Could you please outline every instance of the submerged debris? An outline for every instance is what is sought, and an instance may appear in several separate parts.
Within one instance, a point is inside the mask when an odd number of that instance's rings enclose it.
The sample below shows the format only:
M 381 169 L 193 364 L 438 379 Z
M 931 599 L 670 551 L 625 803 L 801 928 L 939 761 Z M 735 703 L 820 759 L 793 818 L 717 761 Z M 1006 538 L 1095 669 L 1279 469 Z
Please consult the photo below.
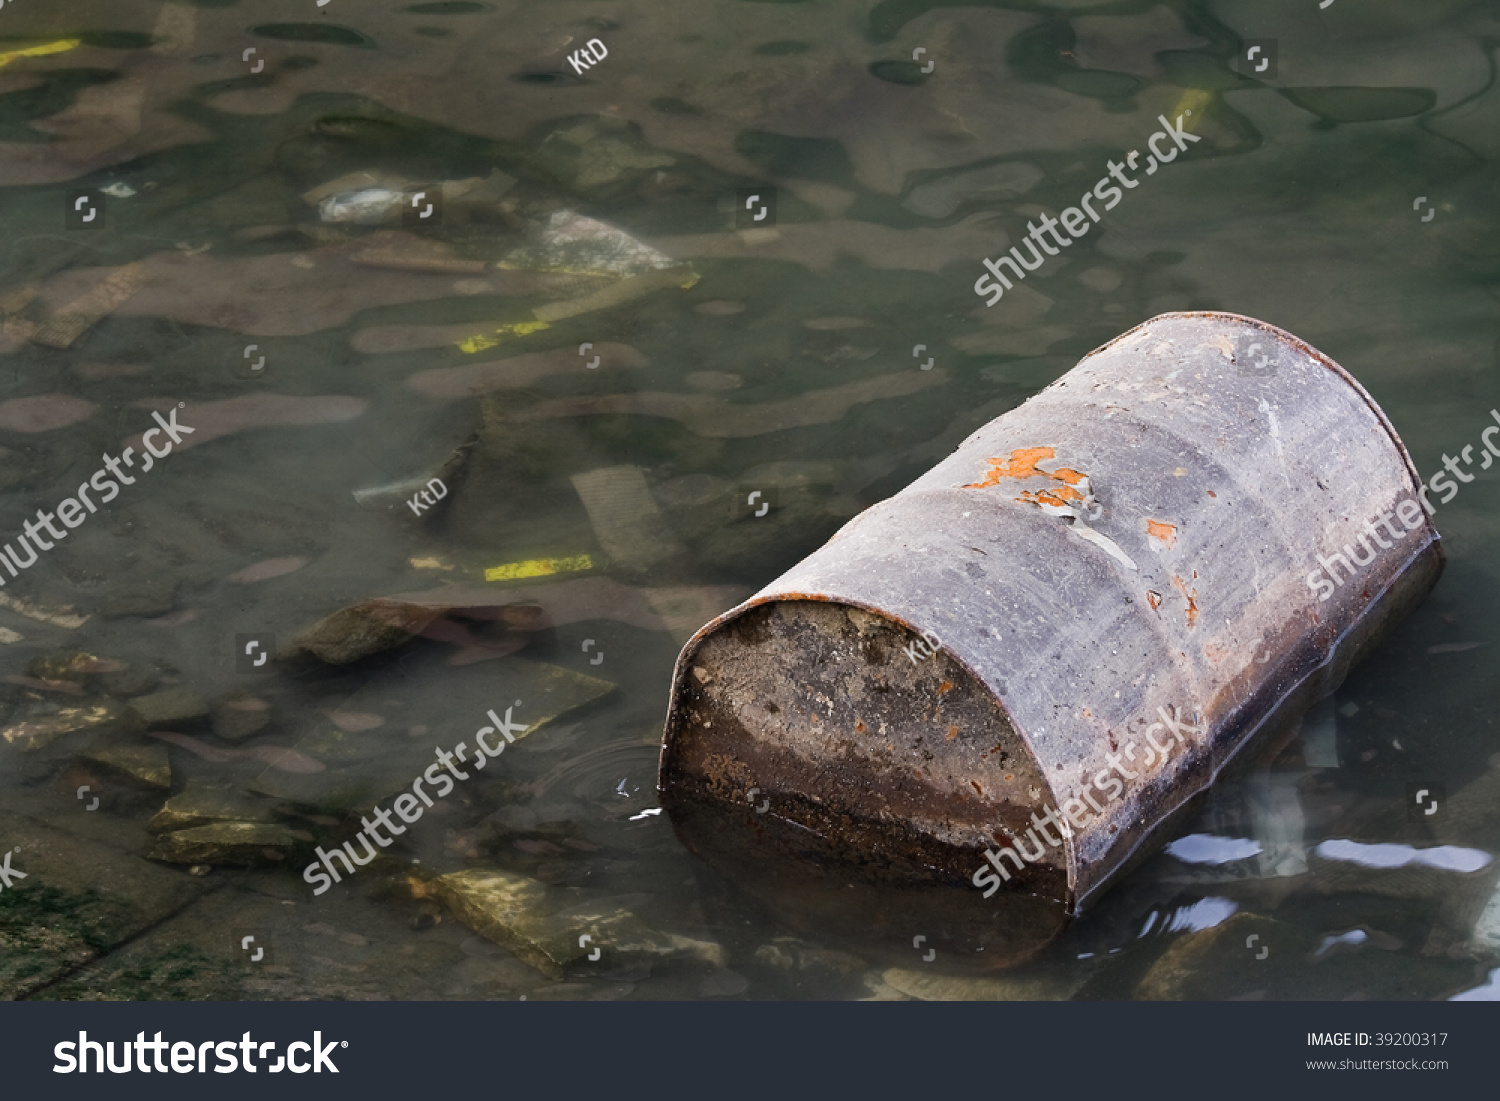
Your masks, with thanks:
M 678 262 L 611 225 L 570 211 L 560 211 L 553 214 L 534 240 L 510 252 L 497 266 L 506 269 L 614 275 L 620 278 L 678 266 Z
M 404 192 L 380 187 L 373 187 L 336 193 L 325 198 L 318 203 L 319 216 L 323 222 L 362 225 L 378 225 L 400 220 L 406 196 Z
M 554 889 L 537 880 L 498 869 L 471 869 L 426 880 L 412 880 L 415 894 L 440 899 L 469 928 L 506 948 L 551 979 L 561 981 L 568 971 L 595 961 L 613 970 L 623 963 L 638 963 L 683 956 L 721 968 L 728 962 L 723 948 L 714 943 L 652 930 L 631 912 L 605 899 L 584 900 L 577 891 Z

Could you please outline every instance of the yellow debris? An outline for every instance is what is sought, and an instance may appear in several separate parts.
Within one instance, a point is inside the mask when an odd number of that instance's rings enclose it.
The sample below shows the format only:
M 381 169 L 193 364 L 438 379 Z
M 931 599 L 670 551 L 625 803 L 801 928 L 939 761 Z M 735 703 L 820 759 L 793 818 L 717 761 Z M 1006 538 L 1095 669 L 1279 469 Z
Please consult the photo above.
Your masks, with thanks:
M 1174 121 L 1180 116 L 1185 116 L 1181 124 L 1183 130 L 1192 131 L 1203 116 L 1205 110 L 1215 97 L 1212 91 L 1191 88 L 1186 90 L 1168 117 Z
M 608 273 L 558 267 L 554 268 L 514 267 L 501 262 L 494 265 L 501 270 L 523 270 L 598 276 L 606 279 L 606 286 L 580 297 L 542 305 L 533 311 L 534 321 L 509 324 L 487 333 L 477 334 L 456 343 L 464 353 L 472 354 L 494 347 L 508 336 L 521 336 L 550 327 L 551 323 L 584 313 L 617 306 L 661 288 L 673 286 L 688 290 L 702 278 L 697 273 L 685 268 L 660 269 L 628 277 L 616 277 Z
M 549 323 L 542 321 L 523 321 L 502 326 L 489 333 L 481 333 L 458 342 L 457 347 L 465 353 L 472 354 L 496 346 L 507 336 L 523 336 L 538 331 L 550 328 Z
M 0 70 L 11 62 L 20 58 L 44 56 L 67 51 L 75 48 L 81 44 L 81 39 L 65 39 L 46 44 L 8 52 L 0 53 Z
M 590 555 L 578 555 L 570 557 L 537 559 L 511 563 L 486 569 L 485 574 L 485 581 L 497 581 L 544 576 L 559 573 L 586 570 L 593 568 L 593 563 Z

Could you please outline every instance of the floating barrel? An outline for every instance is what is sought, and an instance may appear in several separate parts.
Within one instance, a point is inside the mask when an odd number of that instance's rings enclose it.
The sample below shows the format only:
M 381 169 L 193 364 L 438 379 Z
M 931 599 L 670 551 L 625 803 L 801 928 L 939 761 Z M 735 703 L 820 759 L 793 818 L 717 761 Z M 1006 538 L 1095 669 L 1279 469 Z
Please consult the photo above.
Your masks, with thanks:
M 895 496 L 856 515 L 819 550 L 691 638 L 676 665 L 659 775 L 659 797 L 684 845 L 734 880 L 809 927 L 939 937 L 998 966 L 1030 957 L 1135 861 L 1157 850 L 1231 761 L 1334 689 L 1381 631 L 1413 609 L 1437 581 L 1444 560 L 1419 475 L 1388 419 L 1349 372 L 1290 334 L 1248 317 L 1207 312 L 1162 314 L 1100 348 L 1039 394 L 975 432 L 949 457 Z

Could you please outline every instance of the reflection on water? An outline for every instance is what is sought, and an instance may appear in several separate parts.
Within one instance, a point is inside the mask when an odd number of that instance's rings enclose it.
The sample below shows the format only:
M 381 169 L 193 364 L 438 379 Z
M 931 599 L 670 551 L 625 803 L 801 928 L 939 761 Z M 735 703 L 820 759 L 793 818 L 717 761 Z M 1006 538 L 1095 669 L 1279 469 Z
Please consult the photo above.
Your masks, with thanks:
M 957 958 L 934 929 L 842 938 L 782 925 L 682 851 L 655 805 L 655 754 L 672 660 L 687 637 L 1108 339 L 1167 309 L 1229 309 L 1283 326 L 1345 364 L 1384 406 L 1424 473 L 1474 442 L 1496 407 L 1496 11 L 1478 0 L 1285 7 L 1214 1 L 1111 15 L 1074 3 L 1036 10 L 915 3 L 530 6 L 426 2 L 371 12 L 252 13 L 245 3 L 71 2 L 0 9 L 0 529 L 14 549 L 28 521 L 51 548 L 0 588 L 0 841 L 25 879 L 0 892 L 0 990 L 13 997 L 702 998 L 1437 998 L 1484 986 L 1500 945 L 1494 852 L 1500 836 L 1488 554 L 1500 476 L 1483 468 L 1438 513 L 1449 569 L 1435 593 L 1279 754 L 1219 789 L 1176 846 L 1139 867 L 1035 963 L 996 975 Z M 973 282 L 1043 214 L 1056 215 L 1159 125 L 1189 111 L 1197 143 L 988 309 Z M 191 433 L 110 497 L 61 506 L 172 409 Z M 438 756 L 510 709 L 526 734 L 447 791 Z M 332 849 L 361 859 L 317 897 L 301 874 Z M 368 832 L 373 807 L 409 826 Z

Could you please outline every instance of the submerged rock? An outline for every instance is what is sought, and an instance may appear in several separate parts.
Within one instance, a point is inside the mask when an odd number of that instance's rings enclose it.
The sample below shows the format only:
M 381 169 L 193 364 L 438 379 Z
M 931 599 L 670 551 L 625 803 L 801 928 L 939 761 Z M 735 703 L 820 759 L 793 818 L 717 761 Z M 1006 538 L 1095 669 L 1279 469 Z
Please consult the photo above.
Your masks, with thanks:
M 272 718 L 270 708 L 266 702 L 241 691 L 217 698 L 211 705 L 214 736 L 226 741 L 240 742 L 261 732 L 271 726 Z
M 92 617 L 85 615 L 78 615 L 76 609 L 70 605 L 53 606 L 39 604 L 29 599 L 15 597 L 0 591 L 0 606 L 31 619 L 72 630 L 79 628 Z
M 887 986 L 911 998 L 926 1001 L 1035 1001 L 1068 999 L 1084 981 L 1087 973 L 1081 970 L 1003 977 L 961 977 L 903 968 L 893 968 L 883 972 L 881 978 Z
M 71 681 L 85 685 L 95 675 L 124 672 L 128 667 L 125 662 L 101 657 L 82 651 L 66 651 L 34 659 L 27 668 L 28 675 L 44 680 L 55 681 Z
M 242 821 L 227 821 L 187 828 L 164 834 L 147 854 L 150 858 L 170 863 L 190 865 L 209 864 L 213 865 L 264 866 L 282 862 L 291 851 L 312 843 L 315 839 L 311 834 L 274 823 Z
M 172 778 L 170 761 L 166 747 L 159 745 L 146 745 L 119 744 L 94 747 L 81 754 L 84 759 L 103 766 L 141 785 L 165 790 L 171 788 Z
M 223 785 L 209 785 L 190 781 L 186 789 L 168 800 L 147 824 L 148 831 L 154 834 L 162 834 L 220 822 L 241 822 L 266 823 L 272 820 L 269 808 L 234 789 Z
M 1262 916 L 1241 912 L 1210 928 L 1187 934 L 1170 946 L 1151 967 L 1139 985 L 1134 997 L 1144 1000 L 1188 1000 L 1206 998 L 1222 999 L 1227 991 L 1242 995 L 1267 990 L 1275 977 L 1295 958 L 1298 967 L 1309 946 L 1303 931 Z
M 541 881 L 497 870 L 471 869 L 438 877 L 418 888 L 424 896 L 430 895 L 445 904 L 467 927 L 510 950 L 527 963 L 554 979 L 562 979 L 564 966 L 589 950 L 574 947 L 570 953 L 565 940 L 546 927 L 534 914 L 544 906 L 548 888 Z
M 103 691 L 117 697 L 136 697 L 150 692 L 160 684 L 161 674 L 157 669 L 145 664 L 131 663 L 118 672 L 106 672 L 100 676 L 98 684 Z
M 59 709 L 50 713 L 39 713 L 0 729 L 0 738 L 25 752 L 40 751 L 67 734 L 86 729 L 101 730 L 110 724 L 127 722 L 126 709 L 112 701 Z
M 409 641 L 445 612 L 443 608 L 419 607 L 395 600 L 375 598 L 335 612 L 306 629 L 293 639 L 285 657 L 306 653 L 330 664 L 346 665 Z
M 155 727 L 182 723 L 206 717 L 210 712 L 209 704 L 202 696 L 188 688 L 178 687 L 135 698 L 129 701 L 129 710 L 148 727 Z
M 865 961 L 849 953 L 825 948 L 800 938 L 783 936 L 775 938 L 755 951 L 755 959 L 761 963 L 779 970 L 818 974 L 827 977 L 845 977 L 858 973 L 866 966 Z
M 723 968 L 727 959 L 720 945 L 650 929 L 637 916 L 607 900 L 577 901 L 575 892 L 554 890 L 537 880 L 498 869 L 470 869 L 440 876 L 416 887 L 418 891 L 441 900 L 469 928 L 506 948 L 551 979 L 561 981 L 568 970 L 594 962 L 610 970 L 624 963 L 637 963 L 677 956 L 686 956 Z
M 174 581 L 148 580 L 134 583 L 125 583 L 112 587 L 103 600 L 100 611 L 105 618 L 117 618 L 131 616 L 153 617 L 170 613 L 176 606 L 178 584 Z
M 7 850 L 15 849 L 10 866 L 28 877 L 5 891 L 0 927 L 0 999 L 19 999 L 126 943 L 183 910 L 204 892 L 206 885 L 106 844 L 46 826 L 0 806 L 0 835 Z M 76 817 L 94 819 L 102 816 L 78 813 Z

